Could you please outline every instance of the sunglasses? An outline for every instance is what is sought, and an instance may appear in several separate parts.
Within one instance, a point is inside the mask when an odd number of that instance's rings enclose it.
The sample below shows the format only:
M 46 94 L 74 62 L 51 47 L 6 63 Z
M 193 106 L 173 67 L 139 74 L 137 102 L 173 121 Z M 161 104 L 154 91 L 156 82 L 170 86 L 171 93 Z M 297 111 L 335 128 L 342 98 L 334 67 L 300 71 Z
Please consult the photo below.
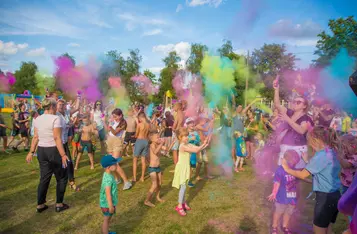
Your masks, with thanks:
M 298 105 L 299 105 L 303 103 L 305 102 L 299 100 L 295 101 L 294 99 L 293 104 Z
M 96 106 L 101 106 L 103 104 L 97 103 Z

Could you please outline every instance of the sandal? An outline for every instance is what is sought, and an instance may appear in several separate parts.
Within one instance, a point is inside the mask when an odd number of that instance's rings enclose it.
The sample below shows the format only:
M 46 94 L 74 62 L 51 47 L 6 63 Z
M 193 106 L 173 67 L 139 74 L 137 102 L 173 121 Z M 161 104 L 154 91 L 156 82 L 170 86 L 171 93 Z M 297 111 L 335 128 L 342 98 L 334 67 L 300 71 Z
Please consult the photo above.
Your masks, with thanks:
M 182 204 L 183 209 L 186 211 L 190 211 L 192 209 L 186 204 L 188 203 L 183 203 L 185 204 Z
M 76 185 L 74 181 L 73 181 L 69 183 L 70 188 L 74 190 L 75 191 L 79 191 L 79 189 Z
M 288 228 L 284 227 L 283 226 L 283 230 L 284 234 L 292 234 L 292 233 Z
M 41 208 L 37 208 L 37 213 L 40 213 L 48 209 L 48 206 L 47 205 L 43 205 L 45 206 Z
M 61 212 L 70 208 L 68 205 L 63 203 L 64 204 L 60 207 L 56 207 L 55 210 L 57 212 Z
M 180 216 L 186 216 L 186 212 L 184 210 L 182 206 L 181 208 L 177 206 L 176 205 L 175 209 L 178 213 Z
M 278 234 L 278 229 L 273 227 L 271 229 L 271 234 Z

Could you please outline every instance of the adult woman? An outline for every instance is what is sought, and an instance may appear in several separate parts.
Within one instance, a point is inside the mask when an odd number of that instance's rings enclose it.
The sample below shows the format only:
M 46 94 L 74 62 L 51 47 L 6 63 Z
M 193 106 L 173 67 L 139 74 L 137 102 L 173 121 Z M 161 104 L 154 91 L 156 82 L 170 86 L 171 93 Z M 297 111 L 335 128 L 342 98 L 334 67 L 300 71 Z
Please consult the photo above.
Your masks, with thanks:
M 286 108 L 280 104 L 279 87 L 278 80 L 275 80 L 273 86 L 275 90 L 274 101 L 274 106 L 278 109 L 280 118 L 286 122 L 279 126 L 283 129 L 279 133 L 278 141 L 281 143 L 280 148 L 280 152 L 279 156 L 278 165 L 280 165 L 285 152 L 288 150 L 293 150 L 297 151 L 300 157 L 300 162 L 296 166 L 296 168 L 304 168 L 308 160 L 307 157 L 307 141 L 306 134 L 309 128 L 314 125 L 312 120 L 307 114 L 308 106 L 308 102 L 305 98 L 301 97 L 297 97 L 293 100 L 291 109 Z
M 46 197 L 52 174 L 54 174 L 57 182 L 56 195 L 57 198 L 55 212 L 60 212 L 69 208 L 69 205 L 63 203 L 66 186 L 68 181 L 67 164 L 69 160 L 63 147 L 62 140 L 62 131 L 61 120 L 56 114 L 56 106 L 57 104 L 55 99 L 46 99 L 41 103 L 44 110 L 44 114 L 38 117 L 35 122 L 34 133 L 30 151 L 26 158 L 27 163 L 31 162 L 37 146 L 37 158 L 39 162 L 40 170 L 40 182 L 38 188 L 38 199 L 37 212 L 42 212 L 48 208 L 46 204 Z
M 101 154 L 104 155 L 105 153 L 105 135 L 106 135 L 104 127 L 105 118 L 105 114 L 103 110 L 103 105 L 101 101 L 99 100 L 98 99 L 95 103 L 94 109 L 91 113 L 91 120 L 92 124 L 94 121 L 96 124 L 99 135 L 99 138 L 101 146 Z
M 115 158 L 120 158 L 124 147 L 124 143 L 123 138 L 125 130 L 127 126 L 127 124 L 123 116 L 122 110 L 117 108 L 113 110 L 112 115 L 112 120 L 110 124 L 107 128 L 108 128 L 107 149 L 108 153 L 112 155 Z M 118 164 L 116 168 L 117 175 L 118 181 L 119 182 L 118 174 L 123 180 L 124 181 L 124 185 L 123 190 L 127 190 L 131 188 L 132 187 L 132 183 L 128 181 L 127 177 L 123 169 Z

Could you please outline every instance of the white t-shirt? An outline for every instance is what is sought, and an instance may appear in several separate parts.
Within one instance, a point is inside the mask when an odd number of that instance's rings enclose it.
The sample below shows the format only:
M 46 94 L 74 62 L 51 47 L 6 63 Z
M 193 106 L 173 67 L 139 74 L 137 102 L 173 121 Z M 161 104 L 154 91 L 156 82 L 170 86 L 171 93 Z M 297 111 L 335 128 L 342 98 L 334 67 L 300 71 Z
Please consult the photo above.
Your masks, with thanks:
M 60 118 L 56 115 L 44 114 L 36 118 L 34 125 L 37 130 L 38 134 L 39 140 L 38 146 L 43 147 L 55 147 L 56 145 L 54 138 L 53 132 L 54 128 L 62 128 Z
M 109 132 L 109 136 L 114 136 L 119 137 L 123 136 L 124 131 L 125 130 L 121 131 L 115 135 L 110 131 Z M 114 130 L 119 126 L 120 122 L 112 121 L 114 122 L 110 123 L 110 125 Z M 122 121 L 124 121 L 123 119 Z
M 98 131 L 102 130 L 104 128 L 104 124 L 102 118 L 102 116 L 105 114 L 100 111 L 98 111 L 96 110 L 92 112 L 95 123 L 96 121 L 97 129 Z

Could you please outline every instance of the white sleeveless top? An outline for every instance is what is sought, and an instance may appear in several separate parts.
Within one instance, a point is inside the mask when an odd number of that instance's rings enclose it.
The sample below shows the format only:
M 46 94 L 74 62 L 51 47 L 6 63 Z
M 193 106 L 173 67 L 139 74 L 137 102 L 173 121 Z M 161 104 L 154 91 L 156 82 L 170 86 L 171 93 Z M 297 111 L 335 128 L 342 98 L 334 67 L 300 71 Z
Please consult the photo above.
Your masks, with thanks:
M 103 113 L 100 111 L 95 110 L 94 112 L 93 110 L 93 115 L 95 123 L 96 121 L 97 129 L 98 131 L 102 130 L 104 127 L 103 121 L 102 118 Z

